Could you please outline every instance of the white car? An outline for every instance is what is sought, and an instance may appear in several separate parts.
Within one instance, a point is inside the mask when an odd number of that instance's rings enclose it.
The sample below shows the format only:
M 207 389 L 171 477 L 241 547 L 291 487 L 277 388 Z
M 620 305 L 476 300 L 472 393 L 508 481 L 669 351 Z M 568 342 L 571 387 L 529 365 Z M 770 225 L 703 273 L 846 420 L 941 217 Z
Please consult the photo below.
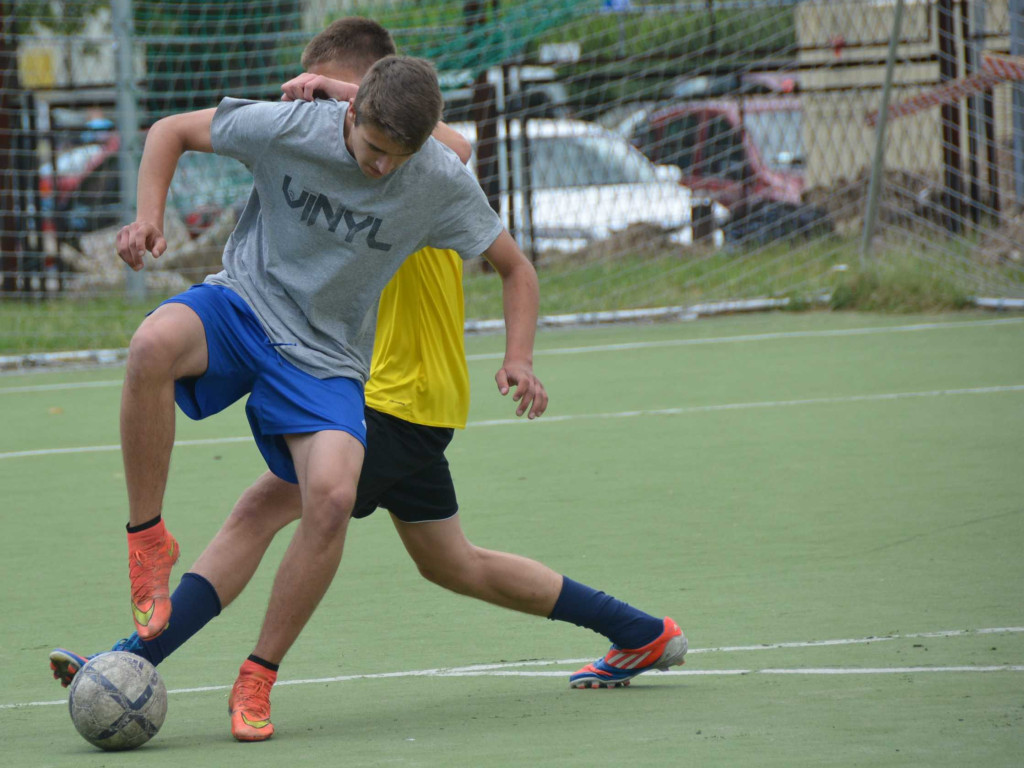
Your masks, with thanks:
M 725 207 L 694 197 L 690 190 L 679 185 L 681 175 L 674 166 L 655 166 L 624 138 L 594 123 L 567 119 L 537 119 L 526 121 L 529 151 L 529 194 L 524 193 L 524 158 L 521 121 L 511 121 L 511 142 L 507 142 L 502 130 L 496 147 L 500 166 L 501 214 L 507 226 L 510 222 L 510 201 L 515 226 L 511 228 L 524 251 L 532 245 L 538 251 L 553 250 L 574 251 L 635 224 L 644 223 L 662 227 L 676 243 L 692 243 L 691 217 L 694 204 L 711 205 L 715 243 L 721 243 L 720 228 L 729 217 Z M 476 126 L 472 123 L 456 123 L 451 126 L 474 144 L 473 164 L 476 160 Z

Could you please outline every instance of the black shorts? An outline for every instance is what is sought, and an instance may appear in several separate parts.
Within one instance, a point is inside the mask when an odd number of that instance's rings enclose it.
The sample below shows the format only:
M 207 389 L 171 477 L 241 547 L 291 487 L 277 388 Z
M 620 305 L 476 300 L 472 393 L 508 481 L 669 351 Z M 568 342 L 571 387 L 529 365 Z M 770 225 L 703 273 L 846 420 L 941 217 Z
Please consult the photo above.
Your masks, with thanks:
M 458 508 L 454 486 L 444 452 L 453 437 L 454 429 L 417 425 L 366 407 L 366 452 L 358 485 L 353 517 L 360 518 L 370 515 L 380 506 L 405 523 L 423 522 L 447 519 L 456 514 Z

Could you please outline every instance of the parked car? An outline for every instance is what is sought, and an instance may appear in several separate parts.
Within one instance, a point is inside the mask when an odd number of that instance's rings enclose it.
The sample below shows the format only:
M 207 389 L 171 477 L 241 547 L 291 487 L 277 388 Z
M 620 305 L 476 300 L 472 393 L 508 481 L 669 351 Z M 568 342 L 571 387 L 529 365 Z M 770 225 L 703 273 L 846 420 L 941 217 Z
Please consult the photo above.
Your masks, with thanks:
M 504 176 L 501 211 L 507 225 L 513 222 L 523 248 L 572 251 L 636 224 L 652 224 L 665 230 L 674 242 L 691 242 L 691 209 L 695 203 L 706 209 L 710 203 L 679 184 L 680 170 L 670 166 L 655 166 L 626 140 L 595 124 L 567 119 L 535 119 L 528 122 L 530 184 L 523 184 L 524 152 L 520 121 L 512 121 L 510 156 L 505 141 L 499 141 L 499 149 L 517 183 Z M 102 145 L 76 148 L 74 156 L 58 156 L 56 180 L 48 168 L 41 173 L 57 191 L 50 195 L 54 217 L 63 222 L 63 232 L 70 238 L 121 222 L 123 215 L 119 204 L 118 145 L 116 136 Z M 207 228 L 226 207 L 243 205 L 252 184 L 251 175 L 243 165 L 229 158 L 203 153 L 186 153 L 180 160 L 168 197 L 168 204 L 179 212 L 193 236 Z M 720 232 L 729 214 L 722 206 L 712 205 L 712 226 Z M 458 122 L 453 126 L 475 144 L 475 124 Z
M 501 214 L 507 226 L 514 221 L 519 244 L 539 250 L 576 250 L 635 224 L 652 224 L 667 231 L 675 242 L 686 243 L 692 240 L 691 217 L 694 204 L 710 205 L 714 226 L 720 228 L 729 216 L 725 208 L 696 197 L 680 183 L 680 173 L 675 167 L 657 166 L 623 138 L 594 123 L 567 119 L 535 119 L 526 121 L 527 144 L 522 143 L 522 121 L 511 121 L 510 142 L 501 133 L 497 147 L 503 166 L 510 169 L 500 184 Z M 476 126 L 472 123 L 458 123 L 451 125 L 476 146 Z M 528 183 L 524 169 L 529 166 Z
M 629 125 L 630 141 L 654 162 L 672 164 L 681 170 L 681 183 L 697 194 L 705 195 L 727 207 L 732 215 L 724 234 L 729 241 L 749 240 L 766 241 L 797 234 L 832 230 L 826 211 L 803 202 L 804 182 L 803 115 L 799 97 L 788 93 L 681 101 L 649 109 L 642 117 L 631 115 Z
M 58 153 L 55 165 L 45 164 L 40 168 L 40 190 L 44 228 L 57 233 L 64 239 L 73 239 L 82 234 L 114 225 L 123 218 L 120 201 L 117 151 L 120 142 L 116 135 L 110 135 L 100 141 L 83 144 Z
M 56 232 L 61 238 L 73 241 L 82 235 L 122 223 L 125 216 L 121 201 L 118 150 L 121 142 L 115 133 L 98 142 L 82 144 L 57 154 L 55 174 L 51 163 L 39 168 L 44 227 Z M 191 235 L 195 236 L 207 228 L 225 208 L 244 203 L 252 184 L 251 174 L 242 164 L 230 158 L 207 153 L 187 152 L 180 159 L 168 193 L 168 204 L 181 215 Z

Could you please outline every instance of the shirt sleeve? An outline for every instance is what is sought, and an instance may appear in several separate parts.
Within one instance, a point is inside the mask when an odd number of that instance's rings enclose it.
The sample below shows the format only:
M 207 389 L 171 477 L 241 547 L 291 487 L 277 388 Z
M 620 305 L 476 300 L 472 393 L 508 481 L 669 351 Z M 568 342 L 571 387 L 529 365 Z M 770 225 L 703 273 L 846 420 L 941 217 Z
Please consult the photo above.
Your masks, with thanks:
M 322 125 L 324 108 L 318 108 L 318 103 L 301 101 L 285 102 L 264 102 L 226 97 L 222 100 L 214 115 L 211 127 L 211 142 L 215 153 L 239 160 L 251 169 L 255 167 L 271 146 L 304 141 Z
M 504 229 L 501 220 L 491 207 L 484 192 L 470 171 L 463 167 L 450 178 L 453 186 L 450 200 L 454 200 L 454 204 L 445 205 L 438 214 L 431 235 L 425 244 L 438 248 L 455 250 L 465 260 L 479 256 L 491 246 Z

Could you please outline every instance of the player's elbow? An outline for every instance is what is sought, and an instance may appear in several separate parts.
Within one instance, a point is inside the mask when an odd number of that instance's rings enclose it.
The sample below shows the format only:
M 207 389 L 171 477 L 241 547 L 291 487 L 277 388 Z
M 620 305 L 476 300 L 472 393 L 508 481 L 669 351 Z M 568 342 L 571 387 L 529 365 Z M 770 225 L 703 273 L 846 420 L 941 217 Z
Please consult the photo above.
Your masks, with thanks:
M 211 126 L 214 110 L 202 110 L 202 111 L 169 115 L 155 122 L 148 132 L 146 140 L 146 145 L 155 144 L 182 153 L 186 151 L 212 152 Z
M 489 248 L 484 252 L 484 256 L 503 280 L 525 281 L 537 283 L 537 276 L 534 266 L 518 246 L 507 230 L 503 230 Z
M 497 269 L 504 284 L 517 285 L 521 290 L 527 290 L 534 292 L 539 291 L 539 281 L 536 270 L 527 257 L 520 252 L 521 257 L 505 263 L 503 269 Z

